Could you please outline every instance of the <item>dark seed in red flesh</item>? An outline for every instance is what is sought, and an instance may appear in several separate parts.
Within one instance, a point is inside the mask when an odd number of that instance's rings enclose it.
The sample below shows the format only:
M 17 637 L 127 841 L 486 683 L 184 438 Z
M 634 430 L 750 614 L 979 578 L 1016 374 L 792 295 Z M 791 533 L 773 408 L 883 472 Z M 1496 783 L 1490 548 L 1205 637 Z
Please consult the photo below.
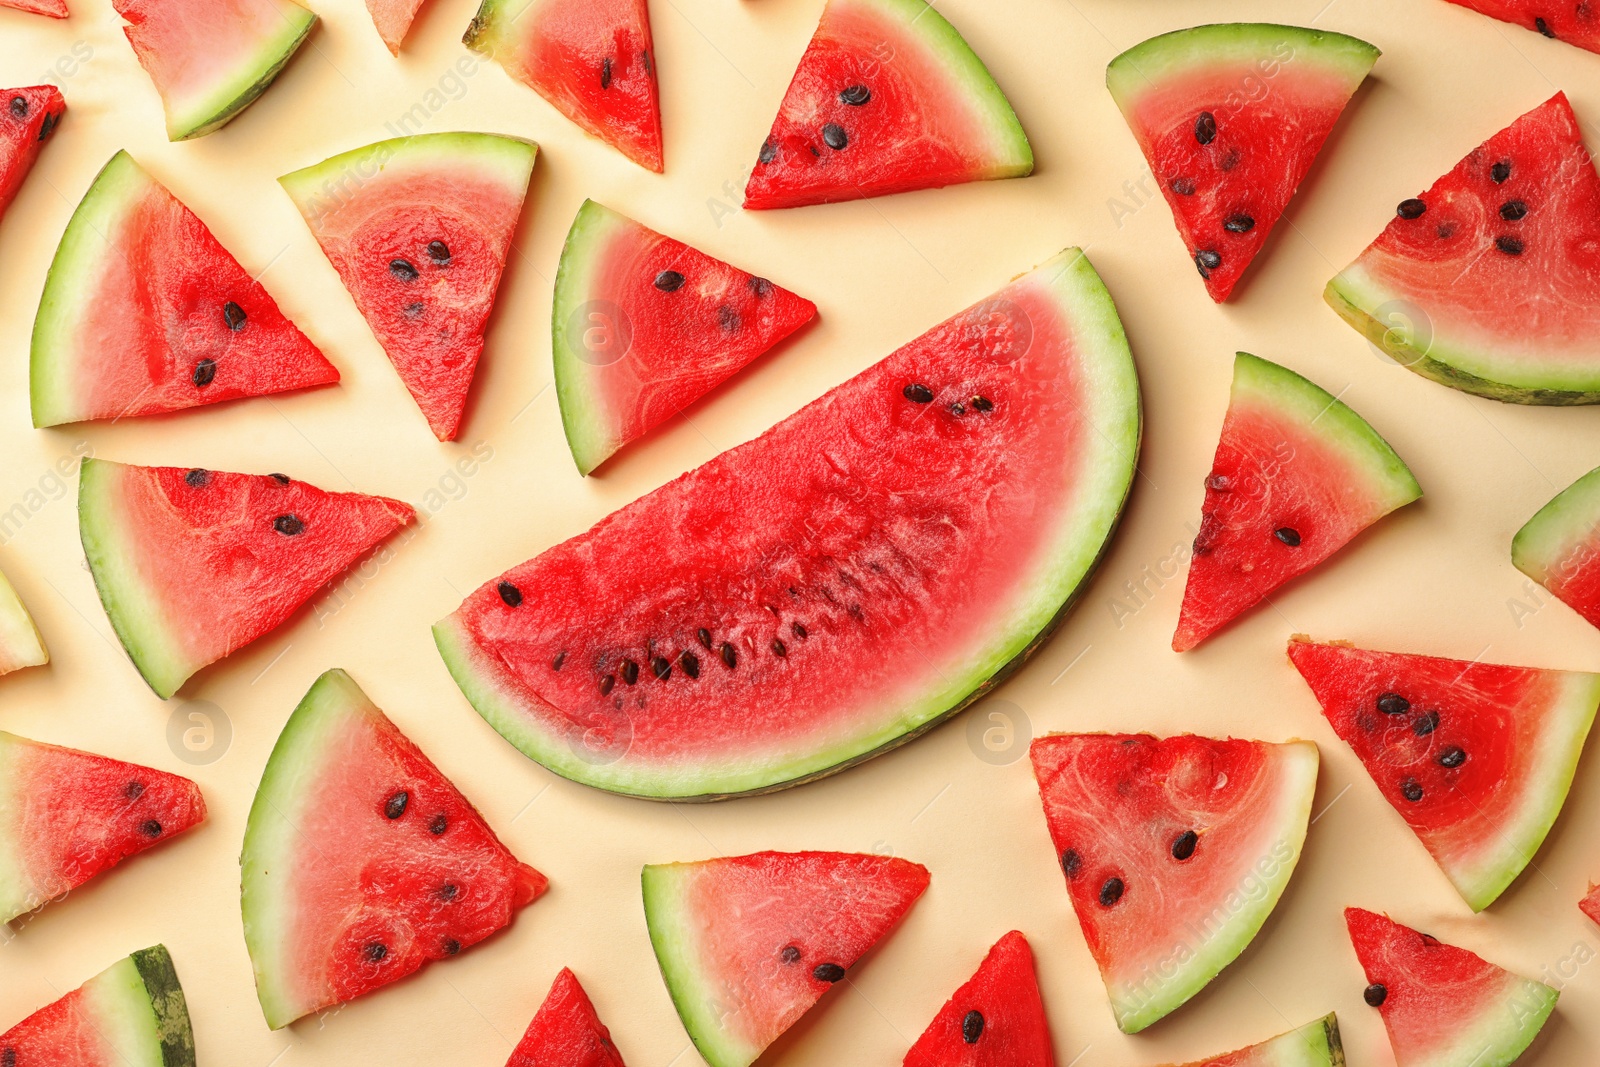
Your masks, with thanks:
M 1171 853 L 1174 859 L 1181 861 L 1187 860 L 1193 856 L 1198 842 L 1198 834 L 1192 830 L 1186 830 L 1173 841 L 1171 848 Z
M 774 639 L 771 645 L 771 649 L 775 655 L 781 658 L 786 656 L 786 647 L 784 643 L 781 639 Z
M 188 486 L 195 488 L 200 488 L 209 484 L 211 480 L 211 473 L 203 469 L 195 469 L 188 471 L 185 475 L 185 481 Z
M 825 125 L 822 130 L 823 142 L 830 148 L 837 151 L 847 147 L 849 140 L 845 130 L 837 124 L 830 123 Z
M 568 651 L 562 650 L 556 655 L 552 661 L 552 669 L 555 671 L 561 671 Z
M 419 275 L 417 268 L 410 262 L 402 258 L 396 258 L 389 263 L 388 268 L 392 275 L 404 282 L 410 282 L 416 280 Z
M 640 56 L 643 68 L 647 75 L 653 76 L 653 61 L 650 51 L 641 51 Z
M 297 536 L 304 532 L 304 523 L 297 516 L 290 514 L 284 514 L 275 518 L 273 524 L 275 530 L 285 536 Z
M 135 800 L 141 796 L 145 790 L 145 785 L 139 781 L 135 780 L 127 783 L 123 791 L 124 796 L 128 799 Z
M 376 963 L 382 961 L 387 955 L 388 951 L 387 946 L 381 943 L 373 942 L 364 947 L 363 953 L 365 958 L 370 962 Z
M 601 85 L 602 89 L 609 89 L 612 82 L 612 61 L 610 57 L 605 57 L 602 62 L 601 79 Z
M 1378 710 L 1388 715 L 1401 715 L 1409 711 L 1411 705 L 1407 699 L 1395 692 L 1386 692 L 1378 697 L 1376 703 Z
M 720 657 L 727 667 L 731 669 L 736 666 L 737 658 L 736 650 L 730 643 L 724 642 L 721 646 L 719 651 Z
M 202 388 L 210 384 L 214 380 L 216 373 L 216 362 L 208 358 L 198 361 L 193 369 L 191 378 L 194 385 Z
M 1454 236 L 1456 232 L 1456 227 L 1454 223 L 1445 223 L 1438 226 L 1436 230 L 1437 237 L 1442 240 L 1448 239 Z
M 918 383 L 906 385 L 902 391 L 905 398 L 915 403 L 922 404 L 930 403 L 934 396 L 928 386 Z
M 1364 1002 L 1372 1007 L 1379 1007 L 1385 1002 L 1387 995 L 1387 987 L 1380 983 L 1372 983 L 1365 988 L 1363 995 Z
M 1231 486 L 1231 481 L 1227 476 L 1219 474 L 1213 474 L 1208 476 L 1205 482 L 1205 487 L 1209 490 L 1217 492 L 1228 492 Z
M 777 155 L 777 147 L 770 139 L 763 143 L 758 155 L 758 162 L 762 164 L 769 164 L 774 161 Z
M 630 659 L 624 659 L 621 664 L 619 670 L 624 682 L 630 686 L 634 685 L 637 681 L 639 669 L 638 664 Z
M 1446 768 L 1455 768 L 1460 766 L 1465 762 L 1466 754 L 1464 750 L 1457 746 L 1450 746 L 1441 751 L 1436 759 L 1439 765 Z
M 767 279 L 760 277 L 752 277 L 748 283 L 753 293 L 758 299 L 762 299 L 770 295 L 773 289 L 772 283 Z
M 506 580 L 501 580 L 497 586 L 497 592 L 504 603 L 509 607 L 516 608 L 523 602 L 523 595 L 517 586 Z
M 1501 218 L 1507 221 L 1519 221 L 1527 215 L 1529 206 L 1522 200 L 1510 200 L 1501 205 L 1499 212 Z
M 673 270 L 663 270 L 657 274 L 654 280 L 654 286 L 660 291 L 669 293 L 677 291 L 684 284 L 685 278 L 681 273 Z
M 1214 115 L 1208 111 L 1199 113 L 1194 126 L 1194 135 L 1197 142 L 1202 145 L 1207 145 L 1213 142 L 1217 134 L 1217 124 Z
M 982 413 L 987 413 L 993 410 L 994 406 L 993 402 L 984 396 L 979 395 L 971 398 L 969 402 L 971 407 L 976 411 Z
M 442 949 L 447 956 L 452 956 L 457 954 L 461 951 L 462 945 L 457 939 L 449 938 L 442 943 Z
M 1099 901 L 1102 906 L 1110 907 L 1116 904 L 1124 894 L 1125 888 L 1123 881 L 1119 878 L 1113 877 L 1106 880 L 1099 892 Z
M 956 417 L 962 417 L 965 413 L 965 406 L 959 402 L 955 402 L 950 405 L 949 410 L 952 415 Z
M 799 948 L 793 945 L 788 945 L 780 952 L 780 957 L 785 964 L 792 964 L 799 961 L 802 954 Z
M 1301 543 L 1301 536 L 1295 529 L 1288 527 L 1280 527 L 1274 531 L 1275 538 L 1288 547 L 1298 547 Z
M 235 302 L 230 301 L 225 303 L 223 310 L 224 320 L 230 330 L 236 332 L 244 327 L 247 317 L 241 306 Z
M 607 696 L 612 692 L 615 682 L 615 675 L 606 675 L 601 680 L 599 684 L 599 690 L 602 697 Z
M 142 834 L 153 839 L 161 836 L 162 832 L 162 826 L 160 822 L 155 820 L 148 820 L 139 827 Z
M 1440 721 L 1439 711 L 1429 710 L 1417 719 L 1413 726 L 1414 734 L 1420 737 L 1429 735 L 1437 729 Z
M 671 674 L 671 666 L 668 660 L 660 656 L 656 656 L 651 659 L 651 666 L 652 672 L 658 680 L 667 680 Z
M 1240 152 L 1236 149 L 1230 149 L 1218 163 L 1218 168 L 1225 172 L 1230 171 L 1236 167 L 1241 159 Z
M 11 99 L 9 103 L 9 109 L 11 114 L 18 119 L 26 117 L 29 109 L 29 105 L 27 99 L 21 96 L 16 96 Z
M 1082 863 L 1081 858 L 1075 849 L 1068 848 L 1062 853 L 1061 860 L 1062 868 L 1069 879 L 1076 878 L 1081 870 Z
M 791 630 L 796 637 L 804 639 L 808 636 L 808 629 L 801 623 L 797 621 L 792 623 Z
M 1202 277 L 1209 278 L 1209 272 L 1220 267 L 1222 263 L 1222 257 L 1214 250 L 1198 250 L 1193 254 L 1193 259 Z
M 17 1060 L 15 1048 L 7 1048 L 0 1052 L 0 1067 L 17 1067 Z
M 852 106 L 863 106 L 871 100 L 871 93 L 868 86 L 857 84 L 848 87 L 840 92 L 840 98 L 843 103 Z
M 288 476 L 280 473 L 274 473 L 268 476 L 280 486 L 287 486 L 291 480 Z
M 428 828 L 429 832 L 436 836 L 444 834 L 448 827 L 448 821 L 446 816 L 442 813 L 434 816 L 430 822 Z
M 1402 794 L 1406 800 L 1414 803 L 1421 800 L 1424 794 L 1422 786 L 1414 779 L 1406 779 L 1401 786 L 1401 790 Z
M 983 1032 L 985 1023 L 984 1016 L 978 1010 L 970 1010 L 964 1015 L 962 1023 L 962 1033 L 963 1041 L 969 1045 L 976 1044 Z
M 700 672 L 699 658 L 691 652 L 685 651 L 679 656 L 679 661 L 685 673 L 692 679 L 698 679 Z
M 41 126 L 37 141 L 42 142 L 48 138 L 55 127 L 58 123 L 60 117 L 56 114 L 47 114 Z
M 1397 208 L 1397 214 L 1400 218 L 1410 220 L 1418 218 L 1425 214 L 1427 207 L 1425 202 L 1417 198 L 1411 198 L 1400 202 Z
M 725 305 L 719 308 L 719 324 L 724 332 L 729 333 L 735 332 L 742 326 L 742 319 L 736 310 L 730 306 Z
M 389 820 L 395 820 L 403 816 L 407 808 L 409 800 L 409 795 L 407 791 L 402 790 L 391 796 L 385 803 L 384 814 Z
M 835 963 L 824 963 L 817 966 L 813 971 L 813 976 L 816 980 L 830 983 L 835 983 L 843 979 L 845 975 L 845 968 Z
M 443 240 L 433 240 L 426 247 L 427 254 L 432 262 L 440 266 L 448 265 L 452 258 L 449 248 Z
M 712 637 L 709 631 L 705 628 L 700 628 L 697 632 L 697 637 L 701 644 L 707 649 L 712 649 Z
M 1169 186 L 1174 193 L 1181 196 L 1189 196 L 1194 194 L 1196 190 L 1195 184 L 1192 180 L 1182 177 L 1171 179 Z
M 456 899 L 459 894 L 459 887 L 451 883 L 445 883 L 438 889 L 438 896 L 445 901 L 452 901 Z
M 1555 39 L 1556 35 L 1543 17 L 1535 17 L 1535 28 L 1539 33 L 1548 38 Z
M 1498 161 L 1490 168 L 1490 178 L 1497 184 L 1502 184 L 1509 178 L 1512 168 L 1509 161 Z
M 1246 233 L 1253 229 L 1255 224 L 1253 217 L 1242 214 L 1235 214 L 1224 221 L 1224 229 L 1233 233 Z

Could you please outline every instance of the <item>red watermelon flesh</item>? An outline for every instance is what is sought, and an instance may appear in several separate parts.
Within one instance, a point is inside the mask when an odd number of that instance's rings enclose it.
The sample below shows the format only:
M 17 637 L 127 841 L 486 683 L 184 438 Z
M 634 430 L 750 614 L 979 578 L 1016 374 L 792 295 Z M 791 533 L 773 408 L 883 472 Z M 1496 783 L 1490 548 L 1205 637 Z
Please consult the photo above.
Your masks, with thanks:
M 65 0 L 0 0 L 0 7 L 8 7 L 26 12 L 39 14 L 62 19 L 68 18 L 69 12 Z
M 206 817 L 205 805 L 196 784 L 179 776 L 85 752 L 41 743 L 0 731 L 0 923 L 8 921 L 65 894 L 129 858 L 196 825 Z
M 0 1065 L 7 1067 L 196 1067 L 195 1044 L 184 993 L 167 948 L 158 945 L 132 953 L 89 981 L 27 1017 L 0 1036 Z
M 1562 40 L 1593 52 L 1600 52 L 1600 9 L 1590 0 L 1449 0 L 1454 3 L 1491 17 L 1536 31 L 1546 37 Z
M 1033 955 L 1024 935 L 1014 930 L 997 941 L 971 979 L 956 991 L 906 1056 L 904 1067 L 1054 1067 L 1053 1047 L 1036 976 Z
M 1589 917 L 1598 924 L 1600 924 L 1600 886 L 1591 884 L 1588 893 L 1580 903 L 1580 909 Z
M 392 54 L 398 56 L 405 38 L 424 0 L 366 0 L 368 10 L 381 37 Z
M 1511 555 L 1514 565 L 1578 612 L 1592 624 L 1600 628 L 1600 468 L 1584 475 L 1549 501 L 1514 536 Z
M 65 110 L 64 100 L 56 86 L 44 85 L 13 89 L 0 89 L 0 219 L 17 193 L 47 140 L 58 125 Z
M 587 994 L 572 971 L 564 968 L 558 975 L 549 993 L 507 1062 L 506 1067 L 626 1067 L 606 1027 L 600 1020 Z

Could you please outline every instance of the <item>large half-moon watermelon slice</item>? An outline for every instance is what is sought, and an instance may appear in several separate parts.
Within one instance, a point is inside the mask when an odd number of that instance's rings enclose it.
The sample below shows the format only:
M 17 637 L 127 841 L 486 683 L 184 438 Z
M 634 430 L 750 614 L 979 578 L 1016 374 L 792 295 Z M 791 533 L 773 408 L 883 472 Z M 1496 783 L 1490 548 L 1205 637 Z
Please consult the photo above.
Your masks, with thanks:
M 167 949 L 160 945 L 131 954 L 74 991 L 43 1008 L 0 1036 L 0 1064 L 16 1067 L 196 1067 L 195 1044 L 184 993 Z
M 1219 1056 L 1211 1057 L 1185 1065 L 1185 1067 L 1345 1067 L 1346 1062 L 1336 1015 L 1331 1013 L 1321 1019 L 1263 1042 Z
M 26 667 L 43 665 L 49 662 L 49 654 L 43 639 L 32 617 L 20 597 L 4 574 L 0 572 L 0 676 Z
M 1530 862 L 1561 811 L 1600 701 L 1600 675 L 1507 666 L 1408 654 L 1371 651 L 1296 638 L 1289 643 L 1289 657 L 1310 686 L 1335 730 L 1355 751 L 1385 797 L 1403 817 L 1472 908 L 1478 912 L 1494 901 Z
M 1049 828 L 1080 926 L 1100 970 L 1120 1029 L 1137 1033 L 1186 1002 L 1244 950 L 1271 914 L 1296 868 L 1308 826 L 1319 767 L 1318 749 L 1310 742 L 1275 743 L 1182 736 L 1160 739 L 1145 735 L 1053 735 L 1033 741 L 1031 754 Z
M 89 753 L 37 742 L 0 731 L 0 922 L 8 922 L 59 897 L 131 857 L 194 826 L 205 818 L 205 806 L 197 785 L 183 777 Z
M 266 1021 L 275 1030 L 305 1015 L 366 994 L 436 961 L 454 956 L 510 924 L 516 913 L 546 890 L 546 877 L 514 857 L 460 792 L 342 670 L 329 670 L 314 683 L 287 723 L 268 762 L 249 815 L 242 857 L 242 903 L 246 940 Z
M 0 219 L 16 195 L 45 143 L 58 125 L 65 111 L 65 103 L 59 90 L 52 84 L 12 89 L 0 89 Z
M 1364 999 L 1381 1013 L 1398 1067 L 1509 1067 L 1535 1039 L 1556 1005 L 1558 990 L 1510 972 L 1462 949 L 1363 909 L 1347 907 L 1345 916 L 1349 933 L 1368 982 Z
M 812 319 L 817 311 L 812 302 L 646 227 L 595 202 L 585 200 L 567 237 L 556 277 L 552 325 L 555 382 L 568 443 L 581 474 L 589 473 L 625 444 L 662 424 Z
M 70 15 L 65 0 L 0 0 L 0 6 L 61 19 L 65 19 Z
M 1548 38 L 1562 40 L 1593 52 L 1600 52 L 1600 9 L 1587 0 L 1453 0 L 1449 1 L 1497 19 L 1533 30 Z
M 508 259 L 539 146 L 514 137 L 476 133 L 443 133 L 391 139 L 348 152 L 279 178 L 441 442 L 455 439 L 458 432 L 503 271 Z
M 818 27 L 794 75 L 747 184 L 744 204 L 748 209 L 782 208 L 855 199 L 974 181 L 1025 176 L 1034 168 L 1033 151 L 1012 107 L 980 59 L 942 15 L 923 0 L 828 0 Z
M 1237 354 L 1229 404 L 1211 471 L 1206 479 L 1201 518 L 1172 647 L 1179 652 L 1190 650 L 1291 580 L 1315 568 L 1386 514 L 1420 497 L 1422 490 L 1402 460 L 1365 420 L 1332 395 L 1289 369 L 1245 353 Z
M 1031 948 L 1023 934 L 1012 930 L 994 945 L 974 975 L 947 1002 L 904 1059 L 904 1067 L 1055 1067 L 1054 1053 L 1037 980 Z
M 339 373 L 305 335 L 284 316 L 268 292 L 221 245 L 202 221 L 125 152 L 117 153 L 102 170 L 72 216 L 50 269 L 33 330 L 30 361 L 30 392 L 34 426 L 165 413 L 225 401 L 339 382 Z
M 818 1002 L 831 986 L 844 980 L 853 965 L 897 925 L 928 886 L 929 874 L 923 866 L 895 857 L 822 852 L 764 853 L 698 862 L 645 866 L 642 877 L 646 921 L 665 983 L 688 1034 L 710 1067 L 746 1067 Z
M 1481 145 L 1419 197 L 1402 200 L 1385 230 L 1354 262 L 1329 282 L 1324 297 L 1338 314 L 1406 368 L 1451 387 L 1502 401 L 1538 404 L 1600 403 L 1600 177 L 1585 145 L 1579 122 L 1564 94 L 1559 93 Z
M 435 628 L 436 641 L 457 682 L 483 716 L 522 751 L 558 773 L 598 787 L 647 797 L 707 799 L 784 787 L 837 771 L 920 734 L 984 693 L 1042 643 L 1074 599 L 1111 535 L 1132 481 L 1140 434 L 1139 383 L 1111 297 L 1083 253 L 1071 249 L 897 351 L 766 432 L 635 502 L 581 535 L 486 583 Z
M 1583 476 L 1548 502 L 1514 536 L 1511 553 L 1514 565 L 1578 612 L 1592 624 L 1600 628 L 1600 467 Z
M 391 499 L 351 493 L 330 493 L 279 474 L 260 476 L 193 469 L 141 467 L 85 458 L 80 471 L 79 530 L 99 595 L 114 629 L 136 667 L 157 694 L 168 698 L 195 672 L 277 628 L 331 580 L 415 517 L 409 505 Z
M 466 46 L 499 62 L 515 78 L 534 89 L 564 115 L 592 135 L 612 145 L 637 164 L 659 174 L 663 169 L 662 136 L 651 26 L 646 0 L 483 0 L 463 39 Z
M 570 969 L 562 968 L 546 998 L 507 1062 L 506 1067 L 625 1067 L 624 1062 L 583 987 Z

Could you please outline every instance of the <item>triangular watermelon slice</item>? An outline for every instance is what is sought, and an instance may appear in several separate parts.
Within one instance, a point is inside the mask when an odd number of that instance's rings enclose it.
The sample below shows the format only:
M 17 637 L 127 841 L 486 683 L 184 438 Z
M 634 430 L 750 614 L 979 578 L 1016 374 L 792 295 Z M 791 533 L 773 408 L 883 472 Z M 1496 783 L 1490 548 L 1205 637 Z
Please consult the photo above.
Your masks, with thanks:
M 1559 814 L 1572 782 L 1580 753 L 1600 704 L 1600 674 L 1505 666 L 1417 655 L 1372 651 L 1296 638 L 1289 643 L 1289 657 L 1312 689 L 1336 732 L 1353 748 L 1385 797 L 1408 823 L 1473 910 L 1480 911 L 1496 899 L 1532 859 Z
M 266 1021 L 274 1030 L 310 1013 L 364 995 L 436 961 L 455 956 L 510 924 L 518 911 L 544 893 L 548 879 L 510 853 L 471 804 L 342 670 L 330 670 L 316 681 L 289 718 L 268 762 L 248 818 L 242 857 L 242 903 L 246 940 Z
M 0 676 L 27 667 L 44 665 L 49 662 L 49 654 L 42 637 L 30 613 L 5 575 L 0 572 Z
M 1593 921 L 1600 925 L 1600 885 L 1591 884 L 1588 893 L 1580 902 L 1580 909 Z
M 1173 213 L 1181 237 L 1214 302 L 1225 301 L 1287 207 L 1352 95 L 1378 60 L 1380 50 L 1364 41 L 1335 32 L 1281 25 L 1236 23 L 1203 26 L 1156 36 L 1119 55 L 1108 67 L 1106 84 L 1132 130 Z
M 1366 421 L 1335 397 L 1289 369 L 1245 353 L 1237 354 L 1229 404 L 1211 471 L 1206 479 L 1202 513 L 1172 648 L 1179 652 L 1190 650 L 1291 580 L 1315 568 L 1384 515 L 1420 497 L 1423 492 L 1406 465 Z
M 279 178 L 441 442 L 457 437 L 504 267 L 508 259 L 539 146 L 519 138 L 481 133 L 443 133 L 391 139 L 348 152 Z
M 975 181 L 1025 176 L 1033 172 L 1034 158 L 1028 139 L 1008 100 L 975 52 L 937 10 L 922 0 L 828 0 L 819 24 L 791 82 L 747 184 L 744 207 L 754 209 L 781 208 L 850 200 Z
M 16 195 L 45 143 L 59 124 L 66 107 L 60 91 L 52 84 L 12 89 L 0 89 L 0 219 Z
M 0 7 L 7 7 L 26 12 L 44 15 L 60 19 L 65 19 L 70 15 L 65 0 L 0 0 Z
M 600 1020 L 587 994 L 571 970 L 563 967 L 549 993 L 507 1062 L 506 1067 L 626 1067 L 606 1027 Z
M 1561 40 L 1593 52 L 1600 52 L 1600 8 L 1596 8 L 1590 0 L 1570 0 L 1552 3 L 1548 0 L 1449 0 L 1454 3 L 1496 19 L 1533 30 L 1548 38 Z
M 34 426 L 166 413 L 220 402 L 336 383 L 340 374 L 282 313 L 270 295 L 215 238 L 206 225 L 125 152 L 118 152 L 101 171 L 71 218 L 48 274 L 32 338 L 29 382 Z
M 1363 998 L 1381 1013 L 1398 1067 L 1509 1067 L 1535 1039 L 1556 1005 L 1559 991 L 1491 964 L 1473 953 L 1397 923 L 1382 915 L 1354 907 L 1344 910 L 1349 933 L 1368 982 Z
M 1512 543 L 1513 564 L 1579 613 L 1592 624 L 1600 628 L 1600 468 L 1596 468 L 1556 495 L 1517 532 Z
M 0 924 L 54 900 L 145 849 L 176 836 L 204 820 L 207 810 L 197 786 L 187 778 L 85 752 L 41 743 L 0 731 Z
M 1584 142 L 1579 122 L 1564 94 L 1559 93 L 1481 145 L 1419 197 L 1402 200 L 1385 230 L 1355 261 L 1327 284 L 1324 298 L 1342 318 L 1406 368 L 1453 388 L 1503 401 L 1534 404 L 1600 403 L 1600 177 Z
M 1032 951 L 1024 935 L 1012 930 L 994 945 L 972 978 L 955 992 L 906 1056 L 903 1067 L 1054 1067 L 1053 1047 L 1036 976 Z
M 746 856 L 644 867 L 642 878 L 647 925 L 665 983 L 690 1038 L 710 1067 L 746 1067 L 847 975 L 853 965 L 896 926 L 927 887 L 930 873 L 923 866 L 895 857 L 823 852 L 790 853 L 764 852 Z
M 1263 1042 L 1219 1056 L 1211 1057 L 1185 1065 L 1185 1067 L 1345 1067 L 1346 1062 L 1336 1015 L 1331 1013 L 1321 1019 Z
M 663 169 L 662 133 L 651 26 L 646 0 L 483 0 L 463 39 L 466 46 L 499 62 L 516 79 L 534 89 L 567 118 L 644 167 L 659 174 Z
M 424 0 L 366 0 L 366 6 L 382 39 L 392 55 L 398 56 L 406 36 Z
M 159 944 L 126 957 L 84 985 L 43 1008 L 0 1036 L 0 1065 L 18 1067 L 196 1067 L 195 1043 L 184 994 L 167 949 Z
M 812 319 L 817 311 L 812 302 L 657 232 L 590 200 L 581 207 L 564 246 L 556 279 L 552 322 L 555 381 L 568 443 L 581 474 L 588 474 L 625 444 L 665 422 Z
M 1047 736 L 1033 741 L 1031 754 L 1049 829 L 1079 923 L 1100 970 L 1120 1029 L 1137 1033 L 1189 1000 L 1247 947 L 1272 912 L 1296 868 L 1309 822 L 1319 766 L 1319 752 L 1312 742 L 1274 743 L 1184 735 L 1160 739 L 1147 735 L 1076 734 Z M 1241 899 L 1240 885 L 1256 887 Z
M 86 458 L 81 467 L 79 505 L 80 532 L 89 567 L 112 626 L 137 668 L 159 696 L 170 697 L 192 674 L 277 628 L 331 580 L 415 517 L 410 506 L 392 499 L 349 493 L 330 493 L 279 474 L 261 476 L 193 469 L 142 467 Z

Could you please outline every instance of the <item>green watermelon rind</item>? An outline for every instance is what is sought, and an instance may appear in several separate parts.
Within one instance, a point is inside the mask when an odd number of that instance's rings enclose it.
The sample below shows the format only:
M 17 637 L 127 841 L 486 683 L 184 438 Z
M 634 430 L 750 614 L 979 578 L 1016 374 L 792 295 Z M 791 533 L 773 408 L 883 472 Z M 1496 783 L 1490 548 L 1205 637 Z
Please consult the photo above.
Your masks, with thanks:
M 579 473 L 586 476 L 615 451 L 621 443 L 600 418 L 595 399 L 586 389 L 586 377 L 577 346 L 568 342 L 568 330 L 585 325 L 577 317 L 595 287 L 594 274 L 603 258 L 598 254 L 609 238 L 632 227 L 629 218 L 587 199 L 578 211 L 563 247 L 555 279 L 552 312 L 552 346 L 555 384 L 565 434 Z
M 1324 1017 L 1255 1046 L 1253 1051 L 1272 1054 L 1271 1067 L 1345 1067 L 1346 1061 L 1336 1013 L 1331 1013 Z
M 1485 1008 L 1474 1025 L 1463 1030 L 1455 1043 L 1447 1048 L 1437 1050 L 1418 1067 L 1453 1067 L 1458 1064 L 1469 1064 L 1473 1067 L 1510 1067 L 1535 1040 L 1556 1007 L 1559 991 L 1545 984 L 1511 973 L 1506 973 L 1504 992 Z
M 1514 565 L 1525 574 L 1543 585 L 1554 571 L 1566 565 L 1574 551 L 1590 544 L 1600 523 L 1600 467 L 1583 476 L 1555 496 L 1521 527 L 1513 538 L 1511 552 Z
M 1098 353 L 1090 363 L 1099 379 L 1093 392 L 1095 440 L 1105 448 L 1104 460 L 1086 475 L 1099 486 L 1085 488 L 1058 557 L 1044 573 L 1018 582 L 1033 594 L 1023 621 L 957 672 L 933 671 L 941 686 L 908 712 L 885 724 L 865 740 L 814 752 L 776 769 L 721 769 L 696 782 L 631 779 L 583 758 L 564 740 L 532 728 L 518 706 L 524 694 L 495 683 L 501 669 L 477 648 L 457 612 L 433 626 L 436 645 L 457 685 L 482 717 L 521 752 L 558 775 L 605 790 L 647 799 L 706 802 L 779 791 L 836 774 L 916 739 L 984 697 L 1024 664 L 1071 612 L 1109 546 L 1132 487 L 1142 433 L 1140 389 L 1131 350 L 1114 302 L 1097 272 L 1080 249 L 1070 248 L 1033 271 L 1054 289 L 1054 301 L 1082 344 Z
M 85 984 L 81 991 L 83 1009 L 101 1040 L 118 1052 L 118 1063 L 131 1067 L 196 1067 L 195 1044 L 185 996 L 168 951 L 162 944 L 132 953 Z
M 183 141 L 204 136 L 222 127 L 262 95 L 304 43 L 319 21 L 316 14 L 296 3 L 282 3 L 283 27 L 279 33 L 262 41 L 258 50 L 208 93 L 190 103 L 181 111 L 167 110 L 167 130 L 170 141 Z
M 1106 82 L 1109 92 L 1127 117 L 1132 118 L 1133 103 L 1142 92 L 1178 74 L 1200 67 L 1225 67 L 1233 63 L 1254 62 L 1268 55 L 1278 59 L 1274 50 L 1285 44 L 1304 49 L 1316 65 L 1336 69 L 1359 83 L 1382 55 L 1378 48 L 1361 39 L 1331 31 L 1268 23 L 1226 23 L 1199 26 L 1165 33 L 1149 39 L 1121 53 L 1108 64 Z
M 49 662 L 49 653 L 36 623 L 4 573 L 0 571 L 0 674 L 26 667 L 45 665 Z
M 336 206 L 359 190 L 361 185 L 386 169 L 438 164 L 457 169 L 470 161 L 473 166 L 496 170 L 500 179 L 520 198 L 525 196 L 539 147 L 534 141 L 510 135 L 464 131 L 451 131 L 390 138 L 347 151 L 279 177 L 279 183 L 308 221 L 316 216 L 320 194 L 331 194 Z

